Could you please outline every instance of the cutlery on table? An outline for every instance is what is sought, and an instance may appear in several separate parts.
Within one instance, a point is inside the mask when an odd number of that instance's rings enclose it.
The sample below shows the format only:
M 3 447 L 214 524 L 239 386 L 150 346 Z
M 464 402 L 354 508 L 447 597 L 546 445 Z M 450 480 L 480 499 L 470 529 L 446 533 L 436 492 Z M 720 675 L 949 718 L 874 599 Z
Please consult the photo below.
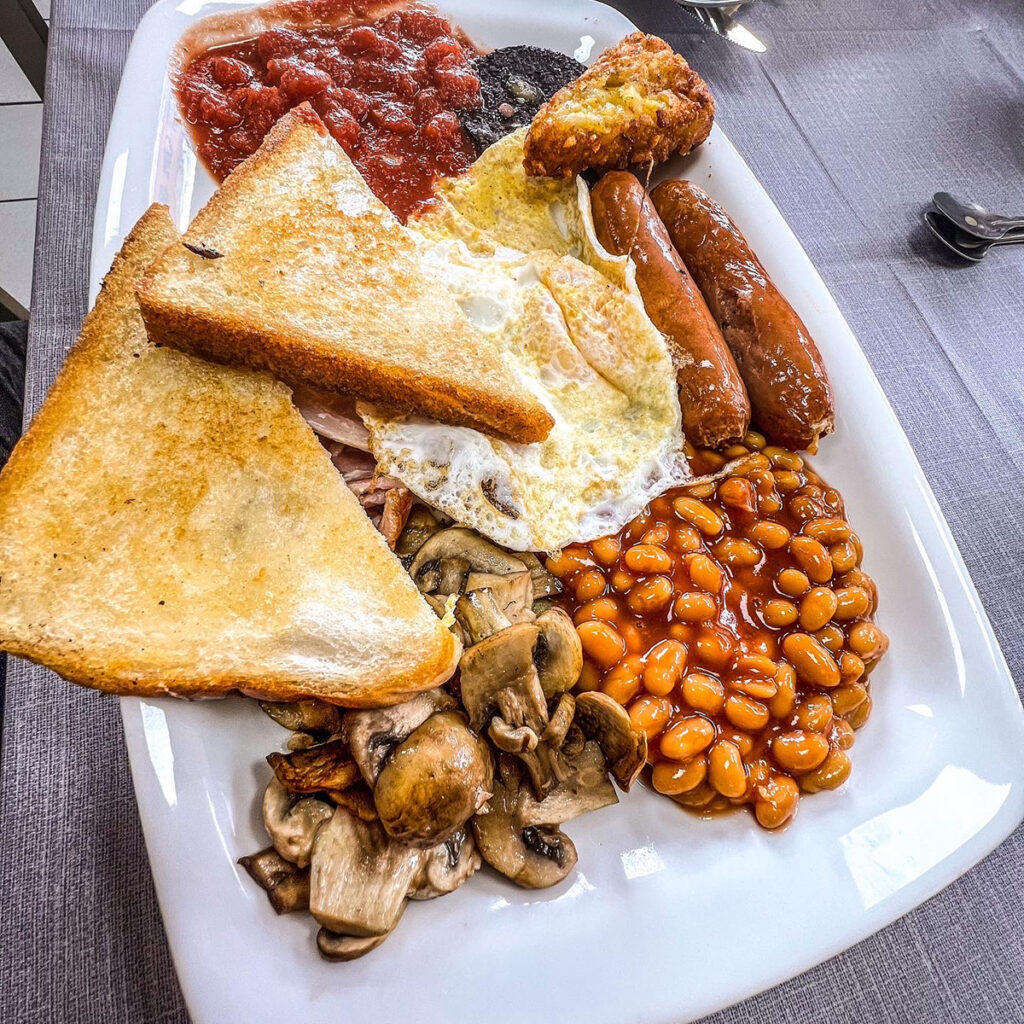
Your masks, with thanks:
M 1021 230 L 1009 231 L 1000 238 L 986 240 L 968 235 L 944 215 L 933 209 L 929 209 L 924 214 L 925 223 L 935 236 L 942 244 L 962 258 L 974 262 L 979 262 L 992 246 L 1024 243 L 1024 225 Z
M 1003 237 L 1009 232 L 1024 228 L 1024 217 L 1015 218 L 989 212 L 977 204 L 961 201 L 947 192 L 938 192 L 932 198 L 933 207 L 955 225 L 960 231 L 979 239 L 995 241 Z
M 735 14 L 745 3 L 723 2 L 721 0 L 672 0 L 676 5 L 710 31 L 745 49 L 758 53 L 766 52 L 766 45 L 744 26 L 735 20 Z

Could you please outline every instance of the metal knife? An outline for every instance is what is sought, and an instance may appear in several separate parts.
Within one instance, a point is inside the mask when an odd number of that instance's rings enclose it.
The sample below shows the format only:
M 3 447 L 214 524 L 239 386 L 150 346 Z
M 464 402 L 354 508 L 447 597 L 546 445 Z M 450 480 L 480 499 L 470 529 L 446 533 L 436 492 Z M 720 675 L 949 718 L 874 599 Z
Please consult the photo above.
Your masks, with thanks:
M 766 52 L 766 45 L 744 26 L 735 20 L 734 15 L 744 4 L 736 3 L 726 5 L 682 2 L 683 0 L 673 0 L 678 7 L 696 20 L 708 30 L 747 50 L 758 53 Z

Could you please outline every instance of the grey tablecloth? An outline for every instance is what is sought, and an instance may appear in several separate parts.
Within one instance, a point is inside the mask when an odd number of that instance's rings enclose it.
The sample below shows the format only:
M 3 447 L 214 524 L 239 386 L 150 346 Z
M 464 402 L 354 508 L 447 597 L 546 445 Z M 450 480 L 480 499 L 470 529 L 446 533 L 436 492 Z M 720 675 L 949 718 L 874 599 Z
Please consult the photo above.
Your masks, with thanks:
M 720 120 L 793 226 L 861 340 L 916 449 L 953 529 L 1019 685 L 1024 683 L 1024 331 L 1024 249 L 1004 250 L 974 268 L 939 257 L 917 222 L 922 200 L 943 187 L 1016 212 L 1024 212 L 1024 29 L 1018 0 L 794 0 L 756 3 L 744 18 L 770 45 L 765 56 L 753 56 L 703 33 L 665 2 L 619 0 L 636 21 L 667 36 L 705 74 L 717 96 Z M 0 779 L 0 1021 L 131 1023 L 186 1020 L 158 913 L 130 786 L 116 704 L 17 662 L 10 671 Z M 717 1024 L 763 1021 L 791 1024 L 1013 1024 L 1024 1021 L 1024 834 L 1020 828 L 998 851 L 928 904 L 859 946 L 781 987 L 712 1018 Z M 84 315 L 93 201 L 108 120 L 128 42 L 148 0 L 57 1 L 53 10 L 26 410 L 36 409 Z

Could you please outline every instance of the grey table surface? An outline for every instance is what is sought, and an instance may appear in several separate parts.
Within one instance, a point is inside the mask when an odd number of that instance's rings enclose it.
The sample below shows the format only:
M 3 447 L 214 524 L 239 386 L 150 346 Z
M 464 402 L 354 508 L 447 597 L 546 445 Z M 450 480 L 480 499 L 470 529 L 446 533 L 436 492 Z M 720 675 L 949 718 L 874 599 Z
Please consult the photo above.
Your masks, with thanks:
M 661 0 L 620 0 L 617 5 L 644 27 L 663 34 L 704 73 L 718 100 L 719 119 L 785 215 L 851 323 L 916 450 L 952 528 L 1019 687 L 1024 683 L 1024 328 L 1024 248 L 1004 250 L 969 268 L 940 256 L 919 224 L 920 208 L 934 190 L 946 188 L 1012 213 L 1024 212 L 1024 9 L 1018 0 L 758 0 L 742 17 L 769 45 L 758 57 L 713 38 Z M 9 675 L 0 778 L 0 1019 L 5 1023 L 187 1021 L 161 925 L 130 783 L 116 701 L 69 687 L 46 672 L 15 661 Z M 882 1024 L 933 1022 L 1011 1024 L 1024 1021 L 1024 834 L 1020 827 L 995 853 L 925 905 L 858 946 L 772 991 L 709 1018 L 716 1023 Z M 52 18 L 25 414 L 37 408 L 84 316 L 93 207 L 109 117 L 132 32 L 149 0 L 56 0 Z

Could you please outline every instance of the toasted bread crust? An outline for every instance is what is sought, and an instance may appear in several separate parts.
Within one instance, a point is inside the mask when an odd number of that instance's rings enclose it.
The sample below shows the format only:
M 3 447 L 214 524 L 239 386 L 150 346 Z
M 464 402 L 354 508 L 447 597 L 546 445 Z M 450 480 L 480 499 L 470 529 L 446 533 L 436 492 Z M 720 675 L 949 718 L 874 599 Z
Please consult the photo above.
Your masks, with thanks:
M 666 43 L 657 37 L 634 32 L 603 53 L 585 73 L 557 93 L 542 106 L 531 125 L 524 148 L 524 164 L 528 175 L 566 177 L 591 169 L 599 172 L 660 163 L 674 154 L 685 154 L 705 140 L 711 131 L 715 104 L 702 78 Z
M 309 384 L 523 443 L 544 440 L 554 423 L 549 413 L 507 366 L 487 338 L 474 329 L 451 295 L 418 265 L 413 237 L 373 195 L 309 106 L 304 104 L 283 117 L 267 136 L 261 148 L 234 171 L 188 229 L 181 246 L 174 246 L 156 263 L 137 291 L 148 333 L 155 340 L 222 363 L 267 370 L 285 382 Z
M 237 691 L 275 701 L 309 697 L 359 707 L 396 703 L 451 677 L 462 647 L 431 611 L 291 402 L 287 388 L 262 373 L 223 368 L 147 343 L 134 294 L 135 284 L 153 259 L 177 238 L 164 207 L 147 212 L 126 241 L 46 401 L 0 476 L 0 647 L 53 669 L 73 682 L 115 694 L 209 698 Z

